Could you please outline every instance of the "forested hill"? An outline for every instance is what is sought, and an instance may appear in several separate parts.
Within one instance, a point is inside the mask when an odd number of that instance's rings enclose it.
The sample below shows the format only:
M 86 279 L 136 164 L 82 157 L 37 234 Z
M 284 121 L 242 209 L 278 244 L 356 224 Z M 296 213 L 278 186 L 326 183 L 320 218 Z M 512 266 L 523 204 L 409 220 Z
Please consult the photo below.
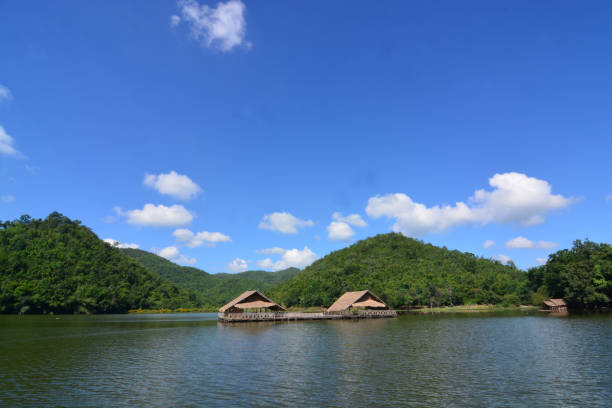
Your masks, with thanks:
M 438 247 L 394 233 L 380 235 L 360 241 L 351 246 L 332 253 L 317 261 L 299 273 L 295 277 L 276 288 L 270 294 L 274 299 L 287 305 L 310 306 L 321 305 L 328 306 L 339 296 L 346 291 L 370 289 L 393 307 L 413 305 L 452 305 L 478 303 L 482 304 L 495 303 L 516 304 L 528 301 L 528 288 L 527 275 L 513 266 L 507 266 L 495 261 L 477 257 L 472 254 Z
M 80 312 L 103 313 L 120 313 L 136 308 L 172 308 L 197 306 L 195 297 L 151 272 L 119 250 L 103 242 L 88 228 L 56 212 L 43 219 L 32 219 L 25 215 L 18 220 L 10 222 L 0 222 L 0 313 L 67 313 Z
M 246 290 L 258 289 L 265 293 L 273 287 L 290 279 L 300 271 L 296 268 L 291 268 L 276 272 L 256 271 L 250 271 L 234 274 L 223 273 L 219 274 L 211 274 L 193 267 L 180 266 L 152 253 L 138 249 L 123 249 L 124 253 L 136 260 L 153 272 L 182 288 L 197 294 L 203 304 L 216 307 L 224 305 Z

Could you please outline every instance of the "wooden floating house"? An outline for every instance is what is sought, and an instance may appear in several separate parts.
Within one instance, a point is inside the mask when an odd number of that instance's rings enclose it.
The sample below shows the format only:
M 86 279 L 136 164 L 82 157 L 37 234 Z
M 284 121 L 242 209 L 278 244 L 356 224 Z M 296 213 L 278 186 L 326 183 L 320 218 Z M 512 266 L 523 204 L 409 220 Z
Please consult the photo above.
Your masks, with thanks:
M 566 302 L 562 299 L 548 299 L 543 301 L 542 307 L 542 311 L 555 312 L 565 312 L 567 311 L 567 307 Z
M 313 320 L 322 320 L 368 318 L 397 317 L 397 312 L 391 309 L 379 298 L 368 290 L 345 293 L 324 312 L 287 312 L 284 308 L 256 290 L 245 292 L 219 309 L 218 318 L 220 322 L 276 321 Z

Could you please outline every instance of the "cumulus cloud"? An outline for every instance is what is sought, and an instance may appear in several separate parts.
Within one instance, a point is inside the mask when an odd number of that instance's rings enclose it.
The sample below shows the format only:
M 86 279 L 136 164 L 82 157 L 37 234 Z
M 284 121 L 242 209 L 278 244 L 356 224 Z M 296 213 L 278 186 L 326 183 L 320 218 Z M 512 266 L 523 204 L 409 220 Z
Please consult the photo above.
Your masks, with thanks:
M 507 256 L 502 254 L 500 254 L 493 256 L 491 259 L 498 261 L 504 264 L 507 264 L 511 262 L 512 260 L 511 258 Z
M 327 228 L 328 232 L 328 237 L 330 240 L 345 241 L 350 241 L 356 232 L 354 231 L 348 223 L 342 222 L 333 221 Z
M 0 126 L 0 153 L 10 156 L 18 157 L 23 159 L 23 155 L 14 147 L 15 141 L 13 137 L 8 134 L 2 126 Z
M 255 251 L 256 253 L 265 254 L 281 254 L 285 252 L 285 249 L 278 247 L 271 247 L 273 248 L 269 248 L 257 250 Z
M 295 248 L 293 249 L 283 250 L 281 259 L 276 261 L 269 258 L 257 261 L 257 264 L 260 268 L 276 270 L 282 270 L 290 267 L 303 268 L 309 265 L 317 259 L 317 255 L 306 246 L 301 250 Z
M 551 249 L 556 247 L 557 245 L 556 243 L 548 241 L 539 241 L 535 242 L 521 236 L 519 236 L 506 242 L 505 245 L 507 248 L 524 249 Z
M 174 246 L 170 246 L 159 250 L 156 248 L 152 248 L 152 251 L 158 255 L 171 261 L 176 263 L 187 264 L 195 264 L 196 260 L 195 258 L 190 258 L 180 253 L 179 249 Z
M 236 273 L 243 272 L 247 270 L 248 270 L 248 262 L 240 258 L 237 258 L 232 261 L 228 263 L 227 267 L 232 273 Z
M 335 212 L 332 216 L 333 220 L 327 228 L 328 232 L 328 237 L 330 240 L 345 241 L 350 241 L 356 232 L 351 227 L 351 225 L 358 227 L 364 227 L 368 224 L 363 220 L 359 214 L 351 214 L 345 217 L 339 212 Z
M 174 237 L 183 244 L 191 248 L 200 246 L 204 244 L 211 247 L 215 246 L 218 242 L 231 242 L 231 238 L 228 236 L 219 232 L 211 232 L 205 231 L 199 232 L 195 234 L 188 229 L 178 229 L 173 232 Z
M 484 248 L 486 249 L 491 247 L 495 245 L 495 242 L 492 240 L 486 240 L 483 245 Z
M 198 193 L 202 192 L 201 187 L 191 180 L 188 176 L 179 174 L 172 170 L 170 173 L 157 175 L 145 174 L 143 184 L 156 190 L 160 193 L 174 197 L 181 200 L 192 200 Z
M 12 94 L 10 90 L 7 87 L 0 84 L 0 102 L 3 102 L 12 99 Z
M 121 248 L 125 248 L 138 249 L 140 245 L 133 243 L 123 243 L 119 241 L 109 238 L 107 238 L 103 240 L 103 241 L 114 247 Z
M 538 265 L 545 265 L 547 262 L 547 258 L 536 258 L 536 263 L 537 261 Z
M 195 0 L 180 0 L 177 2 L 180 9 L 180 16 L 176 15 L 171 16 L 171 27 L 177 27 L 182 21 L 188 25 L 194 38 L 207 47 L 216 47 L 222 51 L 229 51 L 236 47 L 245 43 L 246 29 L 246 25 L 245 14 L 246 8 L 243 2 L 239 0 L 230 0 L 224 3 L 220 1 L 215 8 L 207 5 L 201 5 Z M 250 42 L 245 45 L 250 46 Z
M 304 227 L 309 227 L 314 225 L 313 220 L 303 220 L 298 218 L 287 212 L 275 212 L 270 214 L 266 214 L 259 225 L 260 229 L 276 230 L 284 234 L 297 234 L 297 228 Z
M 442 231 L 454 227 L 469 224 L 485 225 L 491 223 L 513 223 L 523 226 L 529 226 L 539 224 L 545 221 L 545 216 L 551 211 L 565 208 L 576 200 L 551 193 L 551 186 L 548 182 L 517 173 L 496 174 L 488 180 L 493 189 L 489 192 L 483 189 L 475 191 L 474 195 L 467 202 L 458 202 L 453 205 L 427 207 L 423 204 L 415 202 L 406 194 L 400 193 L 371 197 L 366 208 L 366 213 L 373 218 L 386 217 L 395 219 L 392 230 L 410 236 L 421 236 Z
M 181 205 L 173 205 L 168 207 L 163 205 L 146 204 L 142 210 L 138 209 L 123 211 L 118 207 L 114 207 L 117 215 L 126 217 L 128 223 L 147 226 L 164 227 L 176 227 L 188 225 L 195 216 Z

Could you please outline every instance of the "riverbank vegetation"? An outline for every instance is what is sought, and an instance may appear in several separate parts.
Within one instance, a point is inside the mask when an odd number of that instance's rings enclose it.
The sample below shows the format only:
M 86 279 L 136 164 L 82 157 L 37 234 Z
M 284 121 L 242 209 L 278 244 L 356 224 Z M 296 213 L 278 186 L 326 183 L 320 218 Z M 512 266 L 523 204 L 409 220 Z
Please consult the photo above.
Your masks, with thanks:
M 53 213 L 45 219 L 32 219 L 26 215 L 15 221 L 0 222 L 0 313 L 122 313 L 214 311 L 246 290 L 259 289 L 292 311 L 320 311 L 345 292 L 369 288 L 392 307 L 402 309 L 423 306 L 441 313 L 467 311 L 474 305 L 497 305 L 493 306 L 479 306 L 473 310 L 485 310 L 490 307 L 512 307 L 529 303 L 539 306 L 544 298 L 565 298 L 571 308 L 610 308 L 612 296 L 612 247 L 608 244 L 599 244 L 589 241 L 575 241 L 573 247 L 551 254 L 545 265 L 524 272 L 514 266 L 454 250 L 439 247 L 395 233 L 377 235 L 325 256 L 301 271 L 293 268 L 277 272 L 251 271 L 235 274 L 210 274 L 196 268 L 180 266 L 149 252 L 132 249 L 118 249 L 102 241 L 88 228 L 58 213 Z

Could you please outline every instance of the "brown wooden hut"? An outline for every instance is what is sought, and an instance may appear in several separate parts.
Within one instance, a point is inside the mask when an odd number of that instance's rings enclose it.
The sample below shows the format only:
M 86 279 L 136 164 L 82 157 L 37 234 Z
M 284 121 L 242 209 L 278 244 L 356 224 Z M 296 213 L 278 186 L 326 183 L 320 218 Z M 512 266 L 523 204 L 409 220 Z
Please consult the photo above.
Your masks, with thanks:
M 354 308 L 361 309 L 389 310 L 388 305 L 370 291 L 368 290 L 361 290 L 363 291 L 346 292 L 335 301 L 327 310 L 327 312 L 343 312 Z
M 562 299 L 548 299 L 543 301 L 542 308 L 545 311 L 558 312 L 562 312 L 567 311 L 567 307 L 566 302 Z
M 230 302 L 219 309 L 219 312 L 224 313 L 242 313 L 248 309 L 259 310 L 261 309 L 277 311 L 282 311 L 286 309 L 274 302 L 257 290 L 252 290 L 245 292 Z

